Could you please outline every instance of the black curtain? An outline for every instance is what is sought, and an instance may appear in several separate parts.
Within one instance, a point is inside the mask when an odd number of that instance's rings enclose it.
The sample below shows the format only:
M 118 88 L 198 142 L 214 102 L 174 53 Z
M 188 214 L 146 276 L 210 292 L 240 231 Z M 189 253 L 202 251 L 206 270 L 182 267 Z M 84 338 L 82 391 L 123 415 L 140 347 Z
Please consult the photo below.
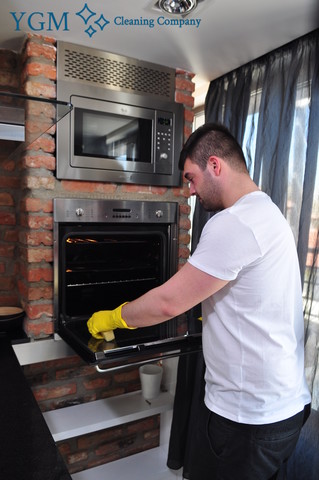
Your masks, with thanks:
M 242 146 L 250 174 L 259 187 L 268 194 L 279 207 L 291 225 L 296 241 L 304 290 L 306 331 L 306 370 L 308 382 L 313 394 L 313 408 L 319 408 L 319 377 L 317 344 L 319 340 L 318 306 L 319 302 L 318 263 L 319 189 L 318 158 L 319 130 L 319 30 L 310 33 L 211 82 L 205 101 L 205 121 L 221 123 L 227 127 Z M 174 468 L 184 467 L 184 477 L 188 478 L 188 466 L 191 459 L 191 441 L 196 413 L 203 403 L 204 387 L 204 361 L 200 354 L 196 359 L 192 355 L 188 358 L 180 358 L 179 363 L 176 394 L 167 466 Z M 196 247 L 203 227 L 211 215 L 204 211 L 197 201 L 193 219 L 192 252 Z M 189 313 L 192 317 L 199 313 L 196 309 Z

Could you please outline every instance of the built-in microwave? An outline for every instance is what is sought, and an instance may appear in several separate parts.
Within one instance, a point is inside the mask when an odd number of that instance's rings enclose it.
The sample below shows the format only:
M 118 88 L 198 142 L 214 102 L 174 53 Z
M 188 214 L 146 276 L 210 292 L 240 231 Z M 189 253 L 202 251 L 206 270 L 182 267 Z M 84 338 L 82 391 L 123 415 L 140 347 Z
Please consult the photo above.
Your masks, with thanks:
M 69 90 L 68 100 L 73 106 L 71 114 L 60 122 L 57 129 L 57 178 L 93 181 L 108 181 L 118 183 L 128 183 L 170 186 L 179 186 L 182 178 L 178 168 L 178 160 L 183 138 L 183 106 L 174 102 L 169 102 L 145 96 L 96 88 L 81 85 L 81 94 L 74 93 L 74 84 L 68 84 L 63 89 L 65 98 L 66 89 Z

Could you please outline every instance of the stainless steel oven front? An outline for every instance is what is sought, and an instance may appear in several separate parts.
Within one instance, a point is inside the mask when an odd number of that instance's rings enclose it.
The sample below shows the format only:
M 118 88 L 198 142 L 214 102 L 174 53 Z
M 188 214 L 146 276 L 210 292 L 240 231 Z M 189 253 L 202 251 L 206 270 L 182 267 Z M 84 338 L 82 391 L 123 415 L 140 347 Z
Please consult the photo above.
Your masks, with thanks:
M 116 364 L 121 366 L 198 351 L 201 347 L 201 337 L 198 333 L 178 335 L 177 318 L 159 325 L 133 330 L 115 330 L 115 342 L 107 342 L 94 339 L 87 330 L 86 322 L 94 311 L 112 309 L 124 302 L 133 300 L 147 291 L 163 283 L 176 272 L 177 265 L 178 231 L 178 203 L 171 202 L 77 199 L 68 199 L 56 198 L 54 202 L 54 306 L 56 326 L 56 332 L 88 363 L 100 364 L 106 367 Z

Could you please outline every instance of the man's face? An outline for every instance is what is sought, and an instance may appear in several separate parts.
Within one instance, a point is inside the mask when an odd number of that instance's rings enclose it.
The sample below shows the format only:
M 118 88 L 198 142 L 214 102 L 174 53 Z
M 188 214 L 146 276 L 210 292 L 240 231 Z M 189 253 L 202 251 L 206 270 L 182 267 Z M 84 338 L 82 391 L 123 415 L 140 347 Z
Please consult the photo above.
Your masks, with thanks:
M 213 166 L 208 163 L 206 169 L 202 170 L 198 165 L 194 163 L 187 157 L 184 167 L 184 176 L 190 185 L 190 191 L 191 195 L 196 195 L 205 210 L 210 211 L 217 211 L 224 208 L 222 203 L 219 177 L 214 174 Z

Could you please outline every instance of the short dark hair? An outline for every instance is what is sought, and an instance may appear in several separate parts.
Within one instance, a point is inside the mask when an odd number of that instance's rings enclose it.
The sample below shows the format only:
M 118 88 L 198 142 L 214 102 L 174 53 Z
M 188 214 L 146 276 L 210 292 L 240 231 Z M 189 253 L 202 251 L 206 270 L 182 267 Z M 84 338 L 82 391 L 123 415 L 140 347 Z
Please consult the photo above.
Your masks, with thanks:
M 241 147 L 237 141 L 225 126 L 215 123 L 205 123 L 191 134 L 184 146 L 180 154 L 179 163 L 179 169 L 183 170 L 186 159 L 188 158 L 199 166 L 202 170 L 206 169 L 207 163 L 210 156 L 217 156 L 228 162 L 233 169 L 247 172 L 247 168 L 245 158 Z

